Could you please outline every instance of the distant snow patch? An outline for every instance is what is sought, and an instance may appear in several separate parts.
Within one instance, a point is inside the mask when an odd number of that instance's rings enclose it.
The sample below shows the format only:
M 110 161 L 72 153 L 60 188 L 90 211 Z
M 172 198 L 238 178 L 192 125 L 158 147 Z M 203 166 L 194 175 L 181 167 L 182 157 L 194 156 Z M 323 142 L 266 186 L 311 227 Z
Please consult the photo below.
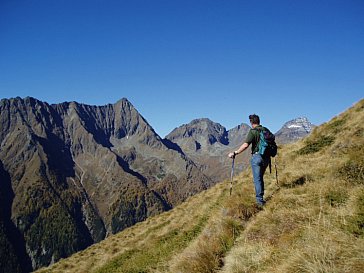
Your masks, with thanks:
M 288 128 L 302 128 L 302 126 L 301 125 L 297 125 L 293 124 L 294 125 L 289 125 Z

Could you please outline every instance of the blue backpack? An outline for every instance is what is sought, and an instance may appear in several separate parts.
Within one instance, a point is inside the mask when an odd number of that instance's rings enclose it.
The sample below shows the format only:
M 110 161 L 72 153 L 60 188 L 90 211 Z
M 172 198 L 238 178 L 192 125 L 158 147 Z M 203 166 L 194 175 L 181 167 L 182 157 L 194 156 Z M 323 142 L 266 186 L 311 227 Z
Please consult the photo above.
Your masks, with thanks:
M 259 133 L 259 141 L 258 145 L 259 151 L 258 151 L 262 156 L 271 157 L 275 157 L 277 154 L 277 145 L 275 141 L 275 137 L 273 133 L 270 132 L 268 128 L 262 127 L 258 127 L 260 128 L 255 128 Z

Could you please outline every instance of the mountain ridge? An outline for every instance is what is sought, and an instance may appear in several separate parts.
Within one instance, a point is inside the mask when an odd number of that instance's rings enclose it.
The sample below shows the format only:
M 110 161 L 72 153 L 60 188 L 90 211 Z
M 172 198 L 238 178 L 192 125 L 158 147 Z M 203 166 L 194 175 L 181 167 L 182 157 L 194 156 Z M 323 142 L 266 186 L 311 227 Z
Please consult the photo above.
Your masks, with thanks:
M 30 97 L 5 100 L 0 101 L 0 123 L 2 129 L 0 133 L 0 158 L 7 176 L 9 176 L 14 195 L 11 201 L 11 219 L 14 224 L 14 232 L 19 231 L 25 241 L 24 245 L 29 259 L 22 267 L 35 269 L 67 256 L 105 238 L 105 237 L 158 213 L 167 210 L 183 201 L 189 196 L 209 187 L 212 183 L 209 178 L 200 172 L 193 162 L 184 155 L 166 146 L 148 123 L 126 99 L 101 107 L 69 102 L 50 105 Z M 0 239 L 7 242 L 8 234 L 1 233 Z

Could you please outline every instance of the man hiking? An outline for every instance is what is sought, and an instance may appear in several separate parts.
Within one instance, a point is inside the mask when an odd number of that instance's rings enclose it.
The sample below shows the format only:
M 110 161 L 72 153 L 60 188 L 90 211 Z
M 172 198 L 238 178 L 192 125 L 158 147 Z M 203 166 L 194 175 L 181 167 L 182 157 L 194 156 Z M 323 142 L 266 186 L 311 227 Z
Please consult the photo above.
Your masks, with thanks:
M 260 151 L 259 144 L 261 136 L 260 132 L 264 130 L 269 132 L 271 134 L 269 130 L 260 125 L 260 119 L 258 115 L 254 114 L 249 116 L 250 123 L 252 127 L 248 133 L 245 141 L 237 151 L 231 152 L 228 156 L 232 158 L 246 150 L 252 144 L 252 152 L 251 163 L 254 182 L 256 197 L 256 201 L 258 206 L 264 206 L 265 202 L 264 197 L 264 181 L 263 177 L 266 169 L 270 162 L 270 153 L 265 153 Z

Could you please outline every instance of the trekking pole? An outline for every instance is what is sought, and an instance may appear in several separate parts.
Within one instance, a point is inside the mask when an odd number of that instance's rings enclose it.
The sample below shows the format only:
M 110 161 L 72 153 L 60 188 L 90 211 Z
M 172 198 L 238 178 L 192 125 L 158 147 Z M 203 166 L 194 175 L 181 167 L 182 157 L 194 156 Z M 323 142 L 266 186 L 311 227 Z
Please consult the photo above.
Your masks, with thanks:
M 279 187 L 278 175 L 277 166 L 276 161 L 276 157 L 274 157 L 275 172 L 276 182 L 276 184 L 279 188 L 280 186 Z
M 233 181 L 234 171 L 234 165 L 235 155 L 233 158 L 232 165 L 231 174 L 230 189 L 230 197 L 232 194 Z

